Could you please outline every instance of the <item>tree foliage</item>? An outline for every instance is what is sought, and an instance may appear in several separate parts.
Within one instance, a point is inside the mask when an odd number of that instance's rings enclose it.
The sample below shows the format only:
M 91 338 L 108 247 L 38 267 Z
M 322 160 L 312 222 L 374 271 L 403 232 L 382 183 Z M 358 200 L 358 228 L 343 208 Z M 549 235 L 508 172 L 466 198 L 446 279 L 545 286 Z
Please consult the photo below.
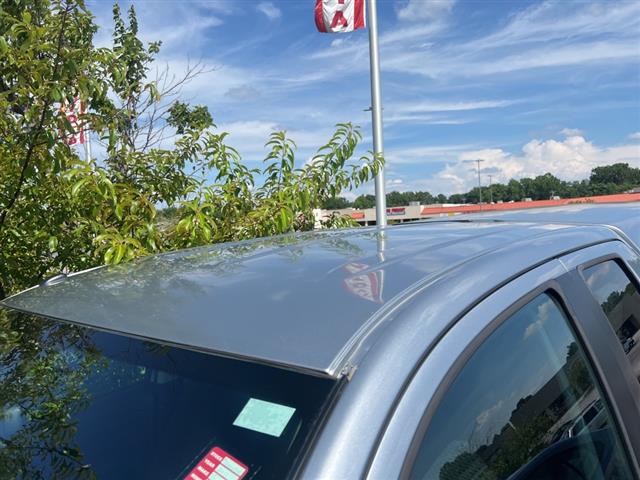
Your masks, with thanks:
M 549 173 L 532 178 L 512 179 L 506 184 L 495 183 L 490 186 L 486 185 L 482 186 L 482 201 L 521 201 L 528 197 L 534 200 L 547 200 L 554 196 L 565 198 L 622 193 L 633 188 L 640 186 L 640 168 L 634 168 L 625 163 L 619 163 L 611 165 L 593 168 L 589 180 L 569 182 L 561 180 Z M 480 195 L 479 191 L 476 187 L 467 192 L 453 194 L 448 197 L 442 194 L 437 195 L 424 191 L 389 192 L 386 196 L 387 207 L 404 206 L 416 201 L 421 204 L 446 203 L 478 203 Z M 323 207 L 328 209 L 345 208 L 373 208 L 375 204 L 375 196 L 368 194 L 359 195 L 352 203 L 343 198 L 338 207 L 330 201 Z
M 18 426 L 12 434 L 0 436 L 0 478 L 28 478 L 32 479 L 63 478 L 92 479 L 95 475 L 90 467 L 83 460 L 83 455 L 75 437 L 77 430 L 75 415 L 84 409 L 90 401 L 83 383 L 90 371 L 103 363 L 98 351 L 91 345 L 85 331 L 77 326 L 53 323 L 44 325 L 39 321 L 18 315 L 4 315 L 0 311 L 0 360 L 3 366 L 0 381 L 0 421 L 9 420 L 8 424 Z M 81 356 L 74 352 L 83 352 Z
M 335 133 L 306 165 L 296 164 L 296 144 L 283 132 L 274 132 L 267 141 L 267 154 L 262 168 L 249 168 L 243 163 L 240 152 L 228 144 L 226 132 L 218 131 L 207 108 L 180 102 L 180 87 L 204 70 L 197 65 L 180 78 L 154 68 L 161 42 L 143 43 L 138 37 L 138 21 L 132 6 L 124 17 L 117 4 L 113 9 L 114 30 L 111 48 L 95 48 L 91 41 L 97 29 L 82 0 L 3 0 L 0 12 L 0 211 L 0 297 L 37 283 L 50 274 L 78 270 L 105 263 L 117 263 L 151 253 L 206 244 L 314 228 L 313 210 L 345 190 L 355 188 L 373 177 L 383 160 L 369 155 L 354 159 L 361 136 L 358 128 L 348 123 L 338 125 Z M 59 108 L 77 96 L 86 101 L 89 109 L 83 120 L 99 142 L 100 160 L 82 158 L 64 140 L 74 130 Z M 158 216 L 158 206 L 171 207 L 176 217 Z M 335 216 L 329 226 L 347 225 L 350 220 Z

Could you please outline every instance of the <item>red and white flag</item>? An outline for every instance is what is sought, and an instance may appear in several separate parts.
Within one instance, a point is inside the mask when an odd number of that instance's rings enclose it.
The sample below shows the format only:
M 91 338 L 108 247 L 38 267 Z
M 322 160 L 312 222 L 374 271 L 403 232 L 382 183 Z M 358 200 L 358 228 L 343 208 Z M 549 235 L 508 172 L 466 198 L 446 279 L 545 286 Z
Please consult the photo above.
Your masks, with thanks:
M 385 303 L 382 296 L 384 284 L 384 270 L 380 269 L 366 273 L 357 274 L 371 268 L 367 264 L 353 263 L 348 263 L 343 268 L 349 275 L 343 280 L 343 284 L 346 290 L 351 294 L 374 303 L 381 304 Z
M 67 133 L 64 134 L 67 145 L 85 144 L 85 128 L 81 119 L 84 114 L 84 103 L 76 96 L 72 105 L 66 102 L 61 105 L 60 112 L 65 115 L 72 127 L 75 133 L 71 134 Z
M 319 31 L 325 33 L 335 33 L 350 32 L 359 29 L 365 28 L 365 0 L 316 0 L 315 13 L 315 19 L 316 25 Z

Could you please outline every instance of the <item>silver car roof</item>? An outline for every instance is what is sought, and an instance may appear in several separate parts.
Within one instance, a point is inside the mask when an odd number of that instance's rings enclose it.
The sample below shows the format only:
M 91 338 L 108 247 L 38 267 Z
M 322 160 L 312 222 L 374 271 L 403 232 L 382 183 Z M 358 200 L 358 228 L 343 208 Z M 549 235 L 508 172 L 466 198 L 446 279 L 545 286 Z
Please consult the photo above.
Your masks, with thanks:
M 589 225 L 607 225 L 615 228 L 633 242 L 636 246 L 640 246 L 640 203 L 616 203 L 608 204 L 578 203 L 555 207 L 537 208 L 496 212 L 497 211 L 461 216 L 469 221 L 478 219 L 517 222 L 553 223 Z
M 572 229 L 585 229 L 574 226 L 477 220 L 407 224 L 382 230 L 369 228 L 335 231 L 321 231 L 198 248 L 143 258 L 127 264 L 95 269 L 72 275 L 60 282 L 45 283 L 4 300 L 2 304 L 15 309 L 102 329 L 220 354 L 275 364 L 325 375 L 338 376 L 350 352 L 380 321 L 407 293 L 476 259 L 507 246 L 521 245 L 520 252 L 526 252 L 527 244 L 544 236 L 552 243 L 554 236 Z M 628 215 L 636 215 L 639 210 L 621 207 Z M 613 209 L 602 209 L 609 215 Z

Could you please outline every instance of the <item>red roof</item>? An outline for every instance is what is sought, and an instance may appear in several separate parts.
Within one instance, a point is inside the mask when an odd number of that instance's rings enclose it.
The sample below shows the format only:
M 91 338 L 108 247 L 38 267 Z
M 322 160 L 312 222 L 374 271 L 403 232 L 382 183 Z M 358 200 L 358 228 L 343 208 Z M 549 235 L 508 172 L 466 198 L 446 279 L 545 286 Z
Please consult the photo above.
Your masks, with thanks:
M 473 213 L 491 211 L 499 211 L 556 206 L 585 203 L 608 203 L 631 202 L 640 201 L 640 193 L 632 193 L 628 194 L 620 194 L 596 196 L 573 198 L 554 200 L 545 200 L 507 203 L 485 204 L 481 205 L 475 204 L 471 204 L 449 207 L 422 207 L 420 215 L 428 215 L 452 213 Z

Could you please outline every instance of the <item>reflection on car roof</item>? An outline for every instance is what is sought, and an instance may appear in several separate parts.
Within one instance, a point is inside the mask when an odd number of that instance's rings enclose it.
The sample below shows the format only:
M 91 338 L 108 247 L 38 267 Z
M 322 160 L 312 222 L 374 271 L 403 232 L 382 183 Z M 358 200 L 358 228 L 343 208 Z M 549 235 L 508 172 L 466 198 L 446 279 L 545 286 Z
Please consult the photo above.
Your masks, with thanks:
M 521 243 L 523 252 L 532 238 L 551 237 L 574 226 L 554 225 L 547 211 L 542 222 L 506 218 L 496 221 L 468 217 L 473 221 L 423 222 L 379 229 L 367 228 L 332 231 L 327 230 L 198 248 L 143 258 L 127 264 L 95 269 L 28 290 L 5 300 L 4 304 L 20 310 L 90 326 L 236 357 L 253 359 L 334 376 L 339 374 L 345 350 L 367 332 L 372 318 L 379 317 L 391 309 L 409 290 L 446 274 L 453 268 L 506 246 Z M 621 220 L 640 211 L 621 208 L 602 210 L 608 220 L 616 212 Z M 536 216 L 528 213 L 530 220 L 536 220 Z

